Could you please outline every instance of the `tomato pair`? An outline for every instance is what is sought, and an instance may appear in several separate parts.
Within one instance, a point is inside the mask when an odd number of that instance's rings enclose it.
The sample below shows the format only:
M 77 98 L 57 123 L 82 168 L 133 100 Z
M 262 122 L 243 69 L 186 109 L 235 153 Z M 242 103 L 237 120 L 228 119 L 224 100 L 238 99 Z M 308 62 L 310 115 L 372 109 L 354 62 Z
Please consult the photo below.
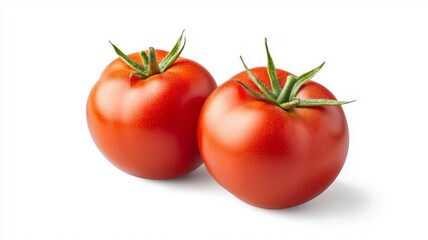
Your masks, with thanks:
M 87 119 L 89 130 L 96 145 L 109 161 L 123 171 L 140 178 L 164 179 L 182 176 L 194 170 L 204 162 L 209 172 L 217 182 L 241 200 L 258 207 L 269 208 L 287 208 L 306 202 L 324 191 L 334 180 L 339 173 L 346 158 L 349 141 L 348 126 L 341 104 L 349 103 L 337 101 L 329 90 L 310 79 L 321 69 L 322 65 L 300 76 L 275 68 L 266 41 L 265 43 L 268 60 L 267 66 L 250 69 L 243 63 L 245 69 L 217 88 L 215 80 L 203 66 L 191 60 L 179 57 L 186 43 L 182 34 L 171 51 L 167 52 L 151 48 L 147 51 L 126 55 L 112 44 L 119 57 L 107 66 L 90 93 L 87 103 Z

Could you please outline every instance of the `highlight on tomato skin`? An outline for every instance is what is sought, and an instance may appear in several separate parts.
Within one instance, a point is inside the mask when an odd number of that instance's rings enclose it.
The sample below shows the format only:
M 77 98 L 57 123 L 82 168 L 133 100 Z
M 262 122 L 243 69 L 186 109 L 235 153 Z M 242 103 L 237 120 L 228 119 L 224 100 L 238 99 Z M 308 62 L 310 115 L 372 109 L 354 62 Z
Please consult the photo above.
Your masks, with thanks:
M 335 97 L 327 88 L 316 82 L 311 80 L 324 64 L 299 76 L 294 75 L 287 71 L 276 68 L 270 55 L 266 40 L 265 43 L 268 61 L 268 66 L 249 69 L 241 57 L 245 70 L 237 74 L 221 85 L 208 97 L 201 111 L 198 123 L 198 143 L 203 162 L 211 175 L 220 185 L 241 200 L 256 207 L 272 209 L 290 208 L 304 203 L 316 197 L 331 185 L 340 172 L 346 160 L 349 144 L 349 132 L 346 118 L 342 106 L 353 101 L 337 101 Z
M 182 33 L 171 51 L 151 49 L 126 55 L 118 48 L 112 44 L 115 51 L 119 57 L 109 64 L 104 70 L 89 94 L 86 107 L 86 113 L 88 128 L 94 142 L 103 155 L 116 167 L 129 174 L 137 177 L 151 179 L 166 179 L 180 177 L 193 171 L 202 164 L 197 144 L 196 133 L 196 127 L 200 111 L 205 100 L 217 86 L 215 81 L 210 72 L 197 62 L 179 56 L 184 48 L 185 40 Z

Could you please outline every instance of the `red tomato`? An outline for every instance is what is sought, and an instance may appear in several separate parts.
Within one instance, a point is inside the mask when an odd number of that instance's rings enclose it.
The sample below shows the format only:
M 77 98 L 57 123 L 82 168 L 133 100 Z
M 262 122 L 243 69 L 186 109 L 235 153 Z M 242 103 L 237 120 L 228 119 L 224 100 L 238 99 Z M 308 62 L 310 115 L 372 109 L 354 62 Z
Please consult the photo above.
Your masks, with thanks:
M 257 88 L 250 76 L 251 72 L 265 86 L 269 86 L 271 81 L 268 73 L 271 68 L 260 67 L 239 73 L 217 88 L 206 101 L 201 112 L 198 127 L 198 141 L 202 158 L 209 172 L 218 183 L 240 199 L 252 205 L 264 208 L 285 208 L 295 206 L 305 202 L 315 197 L 325 190 L 337 177 L 343 166 L 347 155 L 349 140 L 348 127 L 342 106 L 312 106 L 296 105 L 289 109 L 282 108 L 280 104 L 261 99 L 253 94 L 264 94 Z M 324 99 L 324 104 L 333 105 L 343 104 L 348 102 L 329 101 L 336 99 L 330 91 L 318 83 L 312 81 L 308 81 L 301 86 L 293 100 L 308 99 Z M 290 73 L 276 68 L 277 79 L 280 86 L 284 86 Z M 242 85 L 256 92 L 251 95 Z
M 92 137 L 98 148 L 110 162 L 123 171 L 138 177 L 153 179 L 164 179 L 177 177 L 189 173 L 201 165 L 196 138 L 196 126 L 201 107 L 208 96 L 216 87 L 216 83 L 210 73 L 201 65 L 191 60 L 179 57 L 167 68 L 162 72 L 156 73 L 143 79 L 141 73 L 137 72 L 126 63 L 122 59 L 127 57 L 118 53 L 121 59 L 117 59 L 108 65 L 91 91 L 87 103 L 87 122 Z M 128 57 L 144 68 L 145 64 L 148 73 L 150 67 L 163 67 L 159 60 L 164 59 L 168 53 L 164 51 L 151 49 L 148 56 L 152 66 L 143 63 L 141 54 L 147 56 L 144 52 L 129 54 Z M 177 54 L 177 44 L 173 50 Z M 120 51 L 114 45 L 116 52 Z

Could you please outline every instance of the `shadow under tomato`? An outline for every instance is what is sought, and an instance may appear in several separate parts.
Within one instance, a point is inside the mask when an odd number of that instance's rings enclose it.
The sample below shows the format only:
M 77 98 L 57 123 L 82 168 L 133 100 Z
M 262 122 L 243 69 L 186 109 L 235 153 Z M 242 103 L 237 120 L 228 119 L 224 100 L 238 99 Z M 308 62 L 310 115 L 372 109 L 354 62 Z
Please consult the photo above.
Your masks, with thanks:
M 211 176 L 204 165 L 202 165 L 192 172 L 186 175 L 177 178 L 161 180 L 153 180 L 152 179 L 153 183 L 167 185 L 171 187 L 178 188 L 193 190 L 198 191 L 208 191 L 221 187 L 217 183 Z
M 336 181 L 323 193 L 314 199 L 301 205 L 292 208 L 280 210 L 279 212 L 288 215 L 298 215 L 302 217 L 306 216 L 312 218 L 347 216 L 357 215 L 367 210 L 370 205 L 370 199 L 366 192 L 364 192 L 361 188 L 342 182 Z

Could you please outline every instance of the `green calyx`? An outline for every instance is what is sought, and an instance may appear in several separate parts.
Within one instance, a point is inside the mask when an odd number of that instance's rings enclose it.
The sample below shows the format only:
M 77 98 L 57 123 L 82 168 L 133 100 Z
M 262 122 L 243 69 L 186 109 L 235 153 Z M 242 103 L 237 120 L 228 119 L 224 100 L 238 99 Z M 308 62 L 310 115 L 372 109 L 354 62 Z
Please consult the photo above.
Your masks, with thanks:
M 317 67 L 299 76 L 288 76 L 285 84 L 283 88 L 281 88 L 276 71 L 276 69 L 268 48 L 266 37 L 265 40 L 265 45 L 267 56 L 267 69 L 270 81 L 271 89 L 270 89 L 259 80 L 251 71 L 240 56 L 241 61 L 248 75 L 262 93 L 256 92 L 241 82 L 237 81 L 248 93 L 257 98 L 271 103 L 278 106 L 287 111 L 288 111 L 296 107 L 312 107 L 316 106 L 339 105 L 350 103 L 356 101 L 341 101 L 326 99 L 300 99 L 296 97 L 298 92 L 302 86 L 318 73 L 323 66 L 324 62 Z
M 140 51 L 139 54 L 142 60 L 142 64 L 140 64 L 130 58 L 112 43 L 110 42 L 119 58 L 124 61 L 127 65 L 133 69 L 131 76 L 136 75 L 141 79 L 145 79 L 149 77 L 166 71 L 177 59 L 180 55 L 184 48 L 186 41 L 185 37 L 183 37 L 184 29 L 176 43 L 172 49 L 162 61 L 158 64 L 156 57 L 156 52 L 153 47 L 149 47 L 148 54 L 144 51 Z

